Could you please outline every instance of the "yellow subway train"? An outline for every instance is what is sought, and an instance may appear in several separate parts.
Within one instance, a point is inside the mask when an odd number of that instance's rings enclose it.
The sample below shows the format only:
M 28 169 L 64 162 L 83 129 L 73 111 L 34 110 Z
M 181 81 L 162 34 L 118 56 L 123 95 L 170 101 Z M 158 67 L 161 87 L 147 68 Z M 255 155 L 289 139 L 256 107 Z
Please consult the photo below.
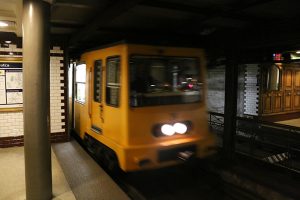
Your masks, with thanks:
M 126 172 L 139 170 L 159 168 L 180 163 L 193 157 L 205 157 L 214 153 L 216 144 L 215 137 L 209 131 L 207 119 L 205 100 L 206 87 L 205 76 L 205 59 L 203 50 L 195 48 L 169 47 L 122 43 L 90 51 L 81 55 L 81 59 L 75 68 L 74 86 L 75 90 L 74 113 L 74 130 L 80 137 L 91 151 L 111 170 L 119 168 Z

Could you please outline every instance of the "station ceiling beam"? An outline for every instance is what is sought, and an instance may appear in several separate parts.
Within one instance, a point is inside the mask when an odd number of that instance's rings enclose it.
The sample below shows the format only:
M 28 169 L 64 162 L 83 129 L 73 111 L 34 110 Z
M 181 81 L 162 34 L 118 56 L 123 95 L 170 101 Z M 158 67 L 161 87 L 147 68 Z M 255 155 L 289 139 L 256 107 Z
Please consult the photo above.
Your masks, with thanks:
M 67 7 L 71 7 L 85 9 L 90 9 L 94 7 L 99 5 L 101 2 L 102 1 L 94 0 L 71 0 L 73 1 L 67 0 L 56 0 L 53 5 L 52 8 L 54 8 L 58 6 L 63 7 L 63 6 Z
M 72 35 L 70 40 L 69 43 L 71 46 L 75 45 L 80 42 L 85 40 L 91 32 L 97 30 L 100 26 L 108 23 L 115 18 L 121 15 L 125 12 L 132 8 L 142 1 L 143 0 L 129 0 L 125 1 L 123 0 L 119 0 L 106 9 L 99 13 L 95 16 L 93 21 L 86 26 L 80 31 Z
M 59 28 L 65 28 L 78 29 L 84 26 L 83 25 L 83 24 L 76 22 L 78 21 L 68 20 L 51 20 L 51 22 L 50 22 L 52 27 Z
M 262 19 L 257 19 L 253 16 L 249 17 L 243 15 L 239 13 L 240 11 L 245 10 L 249 8 L 262 5 L 270 2 L 275 0 L 259 0 L 250 2 L 246 2 L 239 4 L 239 6 L 226 6 L 226 8 L 223 6 L 218 6 L 202 7 L 198 7 L 190 5 L 185 5 L 177 3 L 164 2 L 157 0 L 149 0 L 141 2 L 141 5 L 149 6 L 154 7 L 173 10 L 202 15 L 206 16 L 201 22 L 201 23 L 216 17 L 228 18 L 242 20 L 246 22 L 260 21 Z

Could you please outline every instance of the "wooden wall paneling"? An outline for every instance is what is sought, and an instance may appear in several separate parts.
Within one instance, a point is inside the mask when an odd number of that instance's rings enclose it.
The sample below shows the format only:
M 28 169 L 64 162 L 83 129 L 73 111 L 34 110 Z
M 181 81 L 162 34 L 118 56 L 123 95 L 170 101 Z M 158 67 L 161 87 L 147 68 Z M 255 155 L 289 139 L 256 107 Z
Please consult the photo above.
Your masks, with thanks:
M 296 69 L 294 73 L 294 91 L 293 96 L 294 98 L 293 97 L 294 104 L 293 106 L 294 110 L 300 110 L 300 69 Z
M 262 114 L 276 114 L 285 113 L 300 112 L 300 64 L 293 63 L 291 64 L 283 64 L 283 69 L 281 86 L 279 91 L 266 91 L 265 85 L 261 85 L 262 93 L 260 97 L 260 103 L 261 107 L 260 110 Z M 262 83 L 265 84 L 266 80 L 267 73 L 265 72 L 262 76 Z
M 273 93 L 272 98 L 272 112 L 275 113 L 282 112 L 283 103 L 282 98 L 283 100 L 282 96 L 282 92 L 281 91 L 277 91 Z
M 270 93 L 266 93 L 262 95 L 262 108 L 263 114 L 267 114 L 272 113 L 272 94 Z
M 288 111 L 292 110 L 292 100 L 291 93 L 289 91 L 285 91 L 284 94 L 284 111 Z
M 293 108 L 293 96 L 292 92 L 293 86 L 293 70 L 289 68 L 286 68 L 284 71 L 283 81 L 284 97 L 284 101 L 283 110 L 286 111 L 291 111 Z

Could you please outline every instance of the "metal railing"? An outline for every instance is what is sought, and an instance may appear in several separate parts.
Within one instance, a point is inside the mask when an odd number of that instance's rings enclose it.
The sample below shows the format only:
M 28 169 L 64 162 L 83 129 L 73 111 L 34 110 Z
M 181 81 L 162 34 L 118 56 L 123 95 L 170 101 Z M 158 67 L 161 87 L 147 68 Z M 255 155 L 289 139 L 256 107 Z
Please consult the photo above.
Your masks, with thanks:
M 224 114 L 213 112 L 209 112 L 208 121 L 211 129 L 217 131 L 215 130 L 219 130 L 215 133 L 219 134 L 222 134 L 223 133 L 224 125 Z
M 259 119 L 252 119 L 241 117 L 236 117 L 236 125 L 235 148 L 236 152 L 246 155 L 253 158 L 257 159 L 292 170 L 300 172 L 300 128 L 292 126 L 270 122 L 258 120 Z M 216 133 L 219 139 L 220 146 L 222 146 L 222 142 L 224 126 L 224 114 L 212 112 L 208 112 L 208 120 L 211 130 Z

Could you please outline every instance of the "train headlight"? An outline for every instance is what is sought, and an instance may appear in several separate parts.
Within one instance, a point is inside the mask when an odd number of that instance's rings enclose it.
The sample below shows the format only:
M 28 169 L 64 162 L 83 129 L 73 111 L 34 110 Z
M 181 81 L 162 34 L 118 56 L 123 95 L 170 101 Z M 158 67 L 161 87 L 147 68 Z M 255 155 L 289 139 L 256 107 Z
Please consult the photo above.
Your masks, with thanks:
M 165 124 L 161 126 L 161 131 L 164 135 L 171 136 L 175 134 L 175 130 L 173 126 L 169 124 Z
M 182 123 L 175 123 L 173 126 L 174 129 L 176 133 L 181 134 L 183 134 L 187 132 L 187 128 L 188 129 L 186 125 Z
M 187 133 L 192 130 L 192 122 L 190 121 L 181 121 L 183 122 L 178 122 L 170 124 L 157 124 L 153 126 L 152 131 L 152 132 L 155 137 L 168 136 L 172 136 L 176 134 L 182 135 Z

